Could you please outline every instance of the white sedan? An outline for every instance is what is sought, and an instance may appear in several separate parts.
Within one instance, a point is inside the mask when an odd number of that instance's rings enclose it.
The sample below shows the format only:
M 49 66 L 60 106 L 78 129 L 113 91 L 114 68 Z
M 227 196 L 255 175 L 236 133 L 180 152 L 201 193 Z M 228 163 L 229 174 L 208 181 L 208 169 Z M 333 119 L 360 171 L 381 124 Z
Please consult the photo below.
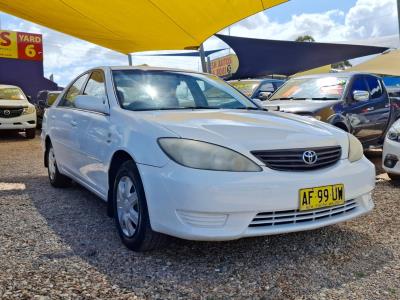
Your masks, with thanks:
M 387 134 L 385 140 L 383 148 L 383 155 L 382 159 L 383 165 L 384 170 L 388 173 L 388 175 L 392 180 L 396 181 L 400 181 L 400 165 L 399 161 L 400 157 L 400 119 L 392 125 Z
M 45 161 L 51 184 L 56 187 L 66 186 L 72 178 L 108 203 L 108 214 L 115 217 L 117 229 L 123 242 L 128 248 L 138 251 L 148 250 L 163 244 L 169 236 L 193 240 L 226 240 L 314 229 L 352 219 L 371 211 L 374 205 L 370 196 L 375 184 L 375 168 L 364 156 L 361 144 L 355 137 L 341 130 L 313 119 L 277 112 L 266 112 L 219 78 L 211 75 L 178 70 L 124 67 L 101 67 L 83 73 L 68 86 L 44 116 L 42 137 Z

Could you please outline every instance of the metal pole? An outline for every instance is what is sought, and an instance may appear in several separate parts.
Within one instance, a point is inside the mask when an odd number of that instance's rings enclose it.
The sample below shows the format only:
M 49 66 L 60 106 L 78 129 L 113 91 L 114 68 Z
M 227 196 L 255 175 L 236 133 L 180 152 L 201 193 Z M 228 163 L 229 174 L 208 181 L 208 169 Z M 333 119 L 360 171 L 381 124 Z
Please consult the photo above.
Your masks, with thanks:
M 132 57 L 130 53 L 128 55 L 128 60 L 129 66 L 132 66 Z
M 207 67 L 208 71 L 206 72 L 211 73 L 211 61 L 210 56 L 207 56 Z
M 200 57 L 201 61 L 202 69 L 203 72 L 207 72 L 207 67 L 205 55 L 203 44 L 201 44 L 199 49 Z
M 397 4 L 398 18 L 399 32 L 399 40 L 400 38 L 400 0 L 397 0 Z

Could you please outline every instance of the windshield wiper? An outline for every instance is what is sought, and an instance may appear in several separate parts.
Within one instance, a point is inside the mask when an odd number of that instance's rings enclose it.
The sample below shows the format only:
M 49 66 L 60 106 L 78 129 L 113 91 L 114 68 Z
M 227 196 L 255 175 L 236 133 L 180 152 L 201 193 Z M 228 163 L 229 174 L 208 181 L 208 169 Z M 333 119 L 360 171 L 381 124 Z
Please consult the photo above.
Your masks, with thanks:
M 305 100 L 308 98 L 298 97 L 284 97 L 280 98 L 276 98 L 270 100 L 272 101 L 277 100 Z
M 338 98 L 332 97 L 312 97 L 311 100 L 338 100 Z

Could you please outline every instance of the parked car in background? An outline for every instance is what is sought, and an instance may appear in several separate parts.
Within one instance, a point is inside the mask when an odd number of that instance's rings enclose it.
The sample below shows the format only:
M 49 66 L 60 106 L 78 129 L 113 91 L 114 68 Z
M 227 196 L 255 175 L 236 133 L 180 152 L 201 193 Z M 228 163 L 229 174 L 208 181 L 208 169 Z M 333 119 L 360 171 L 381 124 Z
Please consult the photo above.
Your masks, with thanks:
M 166 240 L 166 235 L 193 240 L 225 240 L 314 229 L 352 219 L 368 212 L 373 208 L 371 193 L 375 184 L 375 168 L 364 156 L 361 144 L 354 136 L 317 120 L 278 112 L 266 112 L 218 77 L 212 75 L 186 71 L 141 67 L 102 67 L 85 72 L 76 78 L 63 92 L 52 107 L 46 110 L 43 122 L 42 136 L 45 164 L 48 168 L 49 180 L 54 187 L 66 186 L 71 178 L 108 202 L 108 212 L 115 217 L 116 226 L 123 243 L 131 249 L 139 251 L 157 247 Z
M 57 91 L 41 90 L 43 91 L 39 91 L 37 95 L 37 99 L 35 105 L 37 113 L 37 125 L 39 129 L 42 125 L 42 121 L 45 110 L 53 104 L 57 98 L 61 91 Z
M 280 89 L 271 96 L 269 100 L 263 102 L 266 109 L 270 106 L 277 107 L 282 111 L 308 116 L 331 124 L 355 135 L 362 143 L 364 147 L 381 147 L 388 129 L 400 116 L 400 98 L 390 98 L 381 78 L 371 74 L 355 73 L 330 73 L 326 74 L 305 76 L 291 79 L 284 84 Z
M 392 125 L 387 134 L 386 137 L 383 148 L 383 152 L 382 161 L 384 170 L 386 171 L 389 177 L 393 180 L 400 181 L 400 162 L 399 164 L 400 156 L 400 119 Z
M 232 80 L 227 82 L 240 91 L 249 98 L 254 99 L 265 100 L 282 85 L 286 81 L 275 79 L 268 78 L 266 79 L 258 79 L 236 80 Z
M 27 138 L 31 139 L 35 137 L 36 119 L 36 111 L 34 106 L 29 102 L 27 97 L 19 87 L 11 85 L 0 85 L 0 130 L 7 130 L 20 131 L 24 131 Z

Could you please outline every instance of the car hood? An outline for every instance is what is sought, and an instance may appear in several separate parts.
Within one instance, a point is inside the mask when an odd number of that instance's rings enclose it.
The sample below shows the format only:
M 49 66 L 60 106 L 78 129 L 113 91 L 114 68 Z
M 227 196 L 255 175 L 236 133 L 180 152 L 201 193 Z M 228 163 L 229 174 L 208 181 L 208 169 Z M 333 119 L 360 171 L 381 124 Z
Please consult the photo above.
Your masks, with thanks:
M 343 155 L 347 155 L 348 142 L 348 138 L 346 133 L 329 125 L 310 118 L 284 113 L 276 112 L 234 110 L 198 110 L 186 111 L 161 111 L 145 112 L 142 116 L 150 122 L 155 122 L 173 132 L 179 137 L 204 141 L 224 146 L 235 150 L 244 153 L 254 150 L 284 149 L 297 148 L 305 148 L 341 145 L 343 150 Z
M 341 100 L 320 100 L 322 101 L 314 100 L 276 100 L 274 101 L 266 101 L 262 103 L 265 108 L 273 108 L 275 111 L 278 106 L 280 111 L 295 113 L 308 113 L 312 114 L 324 108 L 333 106 Z
M 14 108 L 27 107 L 31 105 L 27 100 L 8 100 L 0 99 L 0 108 L 3 107 Z

